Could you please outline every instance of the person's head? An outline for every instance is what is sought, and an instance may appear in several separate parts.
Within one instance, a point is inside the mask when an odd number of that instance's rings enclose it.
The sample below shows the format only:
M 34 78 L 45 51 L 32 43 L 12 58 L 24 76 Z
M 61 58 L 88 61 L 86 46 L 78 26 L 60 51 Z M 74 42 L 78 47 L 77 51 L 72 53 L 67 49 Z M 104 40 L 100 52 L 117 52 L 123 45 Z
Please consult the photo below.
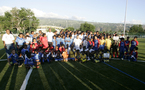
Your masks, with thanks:
M 42 33 L 44 34 L 41 36 L 46 37 L 46 33 Z
M 67 34 L 67 38 L 69 38 L 69 34 Z
M 31 58 L 31 53 L 29 51 L 27 54 L 28 59 L 29 58 Z
M 134 51 L 137 51 L 138 49 L 138 47 L 134 47 Z
M 34 42 L 32 45 L 33 49 L 35 46 Z
M 32 36 L 34 33 L 34 31 L 31 31 Z
M 64 44 L 63 43 L 61 47 L 64 48 Z
M 127 39 L 128 41 L 130 37 L 127 37 Z
M 83 46 L 83 50 L 87 49 L 86 48 L 86 46 Z
M 19 51 L 18 56 L 21 57 L 22 55 L 21 51 L 20 53 Z
M 35 50 L 35 54 L 38 54 L 38 52 L 39 51 Z
M 69 49 L 65 48 L 65 52 L 67 52 L 67 50 Z
M 25 34 L 29 36 L 29 32 L 25 32 L 27 33 Z
M 51 32 L 51 28 L 49 28 L 49 32 Z
M 96 35 L 95 38 L 96 41 L 98 39 Z
M 48 47 L 47 50 L 48 51 L 51 49 Z
M 84 51 L 81 52 L 83 56 L 85 53 Z
M 56 39 L 56 36 L 54 34 L 53 39 Z
M 65 35 L 63 35 L 63 39 L 65 39 Z
M 110 39 L 110 35 L 108 35 L 107 38 Z
M 58 46 L 56 46 L 55 49 L 56 51 L 58 48 Z
M 78 50 L 76 50 L 77 54 L 79 54 L 81 52 Z
M 42 34 L 42 30 L 39 30 L 39 34 Z
M 10 53 L 15 54 L 15 49 L 12 49 L 12 52 Z
M 93 38 L 91 38 L 92 43 L 93 42 Z
M 6 31 L 7 34 L 10 34 L 10 30 L 8 28 Z
M 79 35 L 77 35 L 77 39 L 79 39 Z
M 54 50 L 51 50 L 51 53 L 54 53 Z
M 72 35 L 69 35 L 70 39 L 72 39 Z
M 124 38 L 121 38 L 122 43 L 124 40 Z
M 19 33 L 19 37 L 22 38 L 23 38 L 23 34 L 21 33 Z
M 34 37 L 33 42 L 36 42 L 36 39 Z
M 137 41 L 137 36 L 136 37 L 135 35 L 134 40 Z
M 101 39 L 104 39 L 104 36 L 101 36 Z
M 27 49 L 27 45 L 24 45 L 24 48 Z

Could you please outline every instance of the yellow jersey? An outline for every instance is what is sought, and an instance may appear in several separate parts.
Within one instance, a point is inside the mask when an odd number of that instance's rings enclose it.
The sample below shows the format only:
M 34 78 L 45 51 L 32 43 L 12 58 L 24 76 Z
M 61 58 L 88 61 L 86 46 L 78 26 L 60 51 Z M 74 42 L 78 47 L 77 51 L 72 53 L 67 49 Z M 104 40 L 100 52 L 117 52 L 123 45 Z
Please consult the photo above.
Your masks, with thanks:
M 105 42 L 105 46 L 106 46 L 108 50 L 110 50 L 111 44 L 111 40 L 110 39 L 106 39 Z
M 104 45 L 105 41 L 104 39 L 100 40 L 102 39 L 98 40 L 100 41 L 100 45 Z

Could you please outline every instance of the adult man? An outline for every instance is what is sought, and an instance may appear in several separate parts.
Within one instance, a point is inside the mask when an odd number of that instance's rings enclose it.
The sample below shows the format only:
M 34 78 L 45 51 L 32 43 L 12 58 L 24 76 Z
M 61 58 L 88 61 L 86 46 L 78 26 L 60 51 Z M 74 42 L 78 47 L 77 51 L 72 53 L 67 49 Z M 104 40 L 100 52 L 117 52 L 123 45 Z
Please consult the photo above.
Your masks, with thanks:
M 55 33 L 51 32 L 51 28 L 49 28 L 49 32 L 46 33 L 47 39 L 48 39 L 48 43 L 49 45 L 52 44 L 52 41 L 54 34 Z
M 75 38 L 73 43 L 75 44 L 75 49 L 78 50 L 79 49 L 81 44 L 82 44 L 82 40 L 79 39 L 79 35 L 77 35 L 77 38 Z
M 11 53 L 11 50 L 15 47 L 14 42 L 14 37 L 11 33 L 10 35 L 10 30 L 8 28 L 6 31 L 6 34 L 3 35 L 2 39 L 4 46 L 5 50 L 6 48 L 7 58 L 8 58 Z

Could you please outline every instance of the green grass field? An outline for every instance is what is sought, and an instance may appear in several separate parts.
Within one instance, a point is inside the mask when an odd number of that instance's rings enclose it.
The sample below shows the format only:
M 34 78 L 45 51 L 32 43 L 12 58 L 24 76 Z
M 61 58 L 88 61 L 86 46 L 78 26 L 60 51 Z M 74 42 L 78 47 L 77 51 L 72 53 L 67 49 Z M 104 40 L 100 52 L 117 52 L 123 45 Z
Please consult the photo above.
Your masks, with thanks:
M 45 63 L 41 65 L 39 69 L 33 69 L 27 85 L 26 90 L 67 90 L 65 89 L 72 90 L 86 90 L 90 89 L 95 90 L 124 90 L 129 89 L 140 90 L 144 90 L 145 86 L 145 84 L 142 83 L 112 68 L 103 63 L 96 63 L 90 62 L 82 63 L 70 61 L 68 62 L 59 62 Z M 5 61 L 0 61 L 0 90 L 19 90 L 27 74 L 28 70 L 26 70 L 24 66 L 20 68 L 16 67 L 18 66 L 9 67 L 7 62 Z M 145 82 L 145 76 L 144 78 L 145 72 L 144 73 L 145 68 L 145 63 L 141 62 L 132 62 L 117 60 L 111 60 L 108 64 L 113 66 L 130 75 L 144 82 Z M 145 43 L 145 39 L 138 39 L 139 43 L 139 47 L 138 54 L 139 52 L 138 59 L 141 60 L 145 60 L 145 51 L 144 53 L 145 47 L 144 49 Z M 0 57 L 2 57 L 2 59 L 6 59 L 5 51 L 4 49 L 0 51 Z

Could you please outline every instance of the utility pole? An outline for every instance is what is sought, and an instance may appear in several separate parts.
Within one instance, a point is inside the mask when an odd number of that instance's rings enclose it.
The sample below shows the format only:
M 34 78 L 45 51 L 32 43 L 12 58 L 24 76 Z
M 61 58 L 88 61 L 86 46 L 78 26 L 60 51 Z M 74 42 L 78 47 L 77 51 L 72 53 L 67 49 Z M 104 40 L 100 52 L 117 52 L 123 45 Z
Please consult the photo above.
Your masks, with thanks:
M 126 18 L 127 10 L 127 6 L 128 0 L 126 0 L 126 7 L 125 11 L 124 24 L 124 37 L 125 35 L 126 23 Z

